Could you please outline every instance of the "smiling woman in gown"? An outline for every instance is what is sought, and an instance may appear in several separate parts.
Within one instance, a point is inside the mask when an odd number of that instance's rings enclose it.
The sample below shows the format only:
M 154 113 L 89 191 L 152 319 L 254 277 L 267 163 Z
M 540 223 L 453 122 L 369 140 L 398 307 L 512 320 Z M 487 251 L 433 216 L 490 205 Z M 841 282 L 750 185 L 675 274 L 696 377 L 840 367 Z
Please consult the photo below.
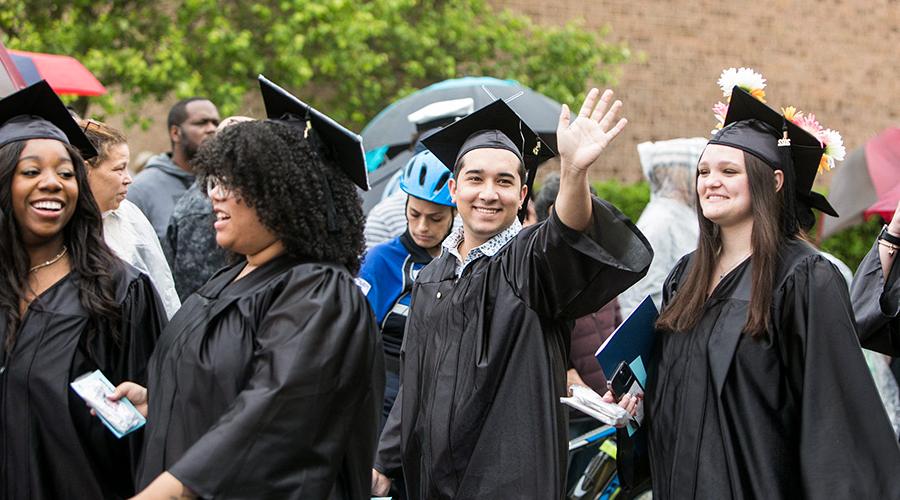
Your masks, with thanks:
M 353 177 L 366 188 L 363 150 L 337 150 L 323 139 L 346 130 L 333 122 L 316 121 L 323 116 L 264 80 L 263 95 L 271 120 L 233 124 L 203 145 L 193 165 L 213 204 L 217 244 L 245 259 L 219 272 L 187 299 L 166 330 L 151 361 L 147 389 L 124 383 L 119 390 L 141 404 L 149 401 L 146 443 L 138 481 L 144 489 L 137 498 L 202 497 L 206 498 L 361 499 L 369 490 L 384 383 L 383 353 L 379 333 L 368 302 L 354 280 L 363 248 L 363 214 Z
M 100 369 L 113 384 L 128 380 L 144 381 L 146 364 L 165 321 L 164 310 L 147 276 L 118 259 L 104 242 L 100 212 L 91 192 L 82 155 L 89 158 L 97 153 L 46 82 L 40 82 L 0 101 L 0 311 L 0 499 L 78 499 L 125 498 L 134 494 L 133 475 L 140 446 L 140 431 L 118 440 L 68 386 L 80 375 Z
M 832 165 L 830 155 L 840 156 L 838 135 L 789 107 L 783 116 L 761 102 L 763 78 L 745 68 L 725 71 L 719 82 L 731 104 L 718 106 L 724 127 L 712 137 L 696 168 L 700 237 L 697 250 L 681 259 L 666 280 L 652 363 L 648 367 L 644 420 L 654 498 L 900 498 L 900 450 L 860 349 L 850 300 L 840 272 L 800 236 L 814 224 L 813 208 L 836 215 L 824 197 L 811 190 L 818 168 Z M 627 484 L 635 485 L 641 473 L 620 453 L 620 474 Z

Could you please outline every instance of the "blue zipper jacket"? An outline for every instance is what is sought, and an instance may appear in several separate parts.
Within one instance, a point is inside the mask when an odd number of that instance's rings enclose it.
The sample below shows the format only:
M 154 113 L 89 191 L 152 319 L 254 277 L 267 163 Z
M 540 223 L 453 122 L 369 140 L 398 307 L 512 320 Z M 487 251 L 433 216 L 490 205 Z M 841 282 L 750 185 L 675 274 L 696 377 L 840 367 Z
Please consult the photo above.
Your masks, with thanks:
M 412 285 L 419 271 L 433 259 L 426 250 L 415 243 L 407 231 L 402 235 L 374 247 L 367 252 L 359 274 L 358 282 L 369 301 L 382 332 L 387 367 L 389 371 L 399 371 L 399 355 L 410 304 Z

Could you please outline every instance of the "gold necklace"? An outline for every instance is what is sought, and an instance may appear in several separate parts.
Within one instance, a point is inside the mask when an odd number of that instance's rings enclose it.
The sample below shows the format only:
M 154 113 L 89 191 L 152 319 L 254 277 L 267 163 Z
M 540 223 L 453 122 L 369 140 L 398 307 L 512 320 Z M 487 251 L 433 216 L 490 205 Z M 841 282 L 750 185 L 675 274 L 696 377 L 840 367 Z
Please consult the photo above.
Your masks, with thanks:
M 719 274 L 718 279 L 720 281 L 729 273 L 732 271 L 742 263 L 749 257 L 752 255 L 752 251 L 740 259 L 736 261 L 733 265 L 726 270 Z
M 59 261 L 67 252 L 67 247 L 64 245 L 61 251 L 53 258 L 35 266 L 29 269 L 29 274 L 37 270 L 42 268 L 47 267 Z

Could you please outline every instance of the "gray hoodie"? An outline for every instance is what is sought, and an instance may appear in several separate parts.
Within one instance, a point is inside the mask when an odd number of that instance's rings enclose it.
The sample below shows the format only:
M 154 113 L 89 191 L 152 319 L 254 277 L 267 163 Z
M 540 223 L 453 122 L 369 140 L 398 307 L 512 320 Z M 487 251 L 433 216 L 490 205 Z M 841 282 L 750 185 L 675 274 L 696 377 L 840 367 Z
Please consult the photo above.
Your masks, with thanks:
M 195 175 L 182 169 L 172 162 L 171 153 L 162 153 L 151 158 L 142 172 L 135 176 L 133 184 L 129 187 L 127 199 L 138 206 L 151 223 L 157 235 L 161 242 L 165 240 L 167 227 L 176 202 L 194 181 Z

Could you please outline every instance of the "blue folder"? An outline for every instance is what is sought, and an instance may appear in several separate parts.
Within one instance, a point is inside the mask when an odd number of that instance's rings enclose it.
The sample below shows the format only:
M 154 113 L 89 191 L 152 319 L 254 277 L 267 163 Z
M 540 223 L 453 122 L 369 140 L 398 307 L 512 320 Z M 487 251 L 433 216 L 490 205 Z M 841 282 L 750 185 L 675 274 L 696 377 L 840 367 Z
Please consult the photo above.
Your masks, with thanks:
M 607 380 L 611 379 L 618 365 L 623 361 L 629 364 L 642 386 L 646 387 L 646 373 L 645 366 L 652 350 L 655 336 L 655 323 L 659 313 L 652 299 L 649 295 L 640 304 L 600 347 L 595 355 L 602 368 Z

